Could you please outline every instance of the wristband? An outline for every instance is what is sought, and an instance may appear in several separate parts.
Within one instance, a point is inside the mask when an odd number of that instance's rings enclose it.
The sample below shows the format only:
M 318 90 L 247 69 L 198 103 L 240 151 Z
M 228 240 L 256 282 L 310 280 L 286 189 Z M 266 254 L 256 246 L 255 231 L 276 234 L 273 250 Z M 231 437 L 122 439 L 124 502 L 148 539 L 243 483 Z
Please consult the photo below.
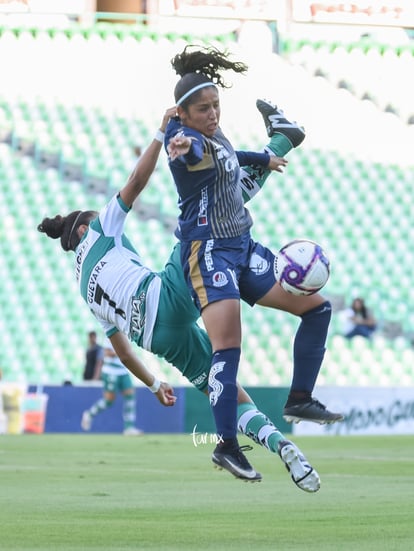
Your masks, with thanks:
M 156 378 L 155 377 L 153 384 L 150 386 L 148 386 L 149 390 L 153 393 L 159 392 L 158 391 L 161 385 L 161 382 Z
M 163 131 L 159 130 L 158 129 L 153 139 L 163 144 L 164 142 L 165 133 Z

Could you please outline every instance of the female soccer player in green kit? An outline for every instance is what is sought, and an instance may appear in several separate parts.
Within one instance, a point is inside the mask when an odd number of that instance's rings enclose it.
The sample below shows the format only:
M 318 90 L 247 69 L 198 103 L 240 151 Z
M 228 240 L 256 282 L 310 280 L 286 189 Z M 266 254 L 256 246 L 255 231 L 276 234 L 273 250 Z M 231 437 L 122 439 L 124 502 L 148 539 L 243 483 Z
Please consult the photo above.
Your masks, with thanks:
M 133 203 L 145 187 L 155 167 L 161 148 L 167 123 L 176 113 L 175 107 L 166 111 L 155 138 L 142 155 L 124 188 L 112 198 L 100 213 L 93 211 L 76 211 L 67 215 L 44 219 L 37 229 L 55 239 L 60 239 L 63 250 L 76 252 L 75 272 L 81 294 L 109 338 L 117 354 L 127 368 L 154 392 L 163 405 L 172 406 L 175 401 L 173 390 L 168 383 L 158 381 L 146 368 L 133 351 L 129 341 L 162 357 L 177 368 L 198 389 L 207 394 L 212 350 L 207 333 L 197 324 L 199 313 L 189 294 L 180 263 L 180 244 L 176 245 L 163 271 L 156 273 L 146 267 L 123 231 L 125 221 Z M 319 476 L 296 446 L 282 435 L 271 421 L 256 406 L 243 388 L 238 384 L 238 428 L 256 443 L 279 455 L 297 486 L 306 492 L 316 492 L 320 486 Z M 276 135 L 271 140 L 272 149 L 263 156 L 261 169 L 246 167 L 241 185 L 247 199 L 259 189 L 272 170 L 281 172 L 287 161 L 274 153 L 279 139 Z M 250 477 L 228 468 L 233 475 L 250 481 Z M 257 472 L 254 480 L 261 480 L 261 475 Z

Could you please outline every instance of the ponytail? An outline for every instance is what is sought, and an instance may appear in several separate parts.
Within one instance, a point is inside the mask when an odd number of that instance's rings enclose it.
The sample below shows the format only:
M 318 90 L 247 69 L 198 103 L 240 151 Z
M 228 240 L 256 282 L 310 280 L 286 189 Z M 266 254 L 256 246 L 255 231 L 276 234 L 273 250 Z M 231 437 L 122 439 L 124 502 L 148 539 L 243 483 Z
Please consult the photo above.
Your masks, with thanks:
M 49 237 L 53 239 L 60 239 L 61 248 L 65 251 L 74 251 L 78 245 L 80 241 L 77 231 L 78 227 L 84 224 L 89 225 L 90 221 L 99 214 L 95 211 L 75 211 L 66 216 L 57 215 L 53 218 L 44 218 L 37 228 L 39 232 L 44 233 Z

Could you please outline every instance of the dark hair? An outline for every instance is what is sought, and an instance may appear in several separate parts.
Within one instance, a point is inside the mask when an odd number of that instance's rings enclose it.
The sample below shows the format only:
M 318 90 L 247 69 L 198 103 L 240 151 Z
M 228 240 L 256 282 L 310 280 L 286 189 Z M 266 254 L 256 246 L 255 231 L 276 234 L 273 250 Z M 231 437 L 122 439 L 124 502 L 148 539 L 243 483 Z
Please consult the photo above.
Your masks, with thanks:
M 355 307 L 355 303 L 358 301 L 360 303 L 360 307 L 359 312 L 362 316 L 363 319 L 367 319 L 368 317 L 368 311 L 363 298 L 358 297 L 353 298 L 352 307 L 356 312 Z
M 74 211 L 66 216 L 57 215 L 53 218 L 44 218 L 37 228 L 39 232 L 44 233 L 54 240 L 60 238 L 61 247 L 66 251 L 75 250 L 81 240 L 77 234 L 77 230 L 79 226 L 84 224 L 89 225 L 90 221 L 97 217 L 98 213 L 95 211 Z
M 175 102 L 178 102 L 186 93 L 199 84 L 208 83 L 219 86 L 223 88 L 229 87 L 218 70 L 231 70 L 237 73 L 245 73 L 248 69 L 247 65 L 241 62 L 233 62 L 229 60 L 227 51 L 222 52 L 216 48 L 212 47 L 199 47 L 192 45 L 187 45 L 183 51 L 175 56 L 171 61 L 171 65 L 175 71 L 181 78 L 176 85 L 174 91 Z M 184 107 L 191 102 L 187 99 L 181 103 Z M 198 48 L 196 51 L 190 51 L 194 48 Z M 193 102 L 195 98 L 191 95 Z

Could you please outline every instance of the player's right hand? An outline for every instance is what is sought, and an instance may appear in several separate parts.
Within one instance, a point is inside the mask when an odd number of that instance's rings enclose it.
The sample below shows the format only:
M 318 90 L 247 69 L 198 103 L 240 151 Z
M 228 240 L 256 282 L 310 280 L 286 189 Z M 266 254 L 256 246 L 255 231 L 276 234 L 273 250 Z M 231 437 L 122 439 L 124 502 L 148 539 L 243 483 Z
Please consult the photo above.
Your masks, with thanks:
M 178 398 L 174 394 L 174 390 L 169 384 L 165 382 L 161 382 L 159 390 L 155 393 L 158 399 L 162 405 L 167 406 L 173 406 Z

